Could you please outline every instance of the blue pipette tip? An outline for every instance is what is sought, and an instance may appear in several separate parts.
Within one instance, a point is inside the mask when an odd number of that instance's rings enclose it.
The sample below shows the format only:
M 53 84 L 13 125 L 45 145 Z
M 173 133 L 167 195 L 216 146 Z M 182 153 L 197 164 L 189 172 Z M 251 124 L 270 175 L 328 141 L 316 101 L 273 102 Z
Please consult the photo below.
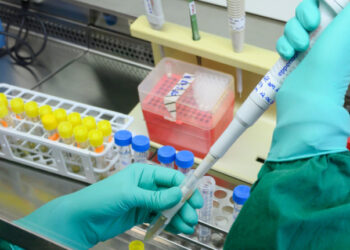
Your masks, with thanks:
M 147 151 L 150 147 L 150 141 L 148 137 L 143 135 L 136 135 L 138 136 L 133 137 L 132 142 L 132 149 L 137 152 L 143 152 Z
M 188 168 L 192 167 L 194 163 L 194 154 L 191 152 L 186 150 L 182 150 L 184 151 L 181 151 L 176 154 L 176 158 L 175 162 L 177 166 L 185 169 Z
M 233 201 L 240 205 L 243 205 L 249 197 L 250 195 L 250 187 L 245 185 L 240 185 L 236 187 L 235 187 L 233 192 L 233 196 L 232 197 Z
M 157 153 L 159 162 L 166 164 L 168 164 L 174 161 L 175 160 L 176 152 L 175 148 L 171 146 L 164 146 L 160 148 Z
M 131 144 L 132 140 L 132 135 L 130 131 L 126 130 L 120 130 L 115 133 L 114 138 L 115 144 L 119 146 L 127 146 Z

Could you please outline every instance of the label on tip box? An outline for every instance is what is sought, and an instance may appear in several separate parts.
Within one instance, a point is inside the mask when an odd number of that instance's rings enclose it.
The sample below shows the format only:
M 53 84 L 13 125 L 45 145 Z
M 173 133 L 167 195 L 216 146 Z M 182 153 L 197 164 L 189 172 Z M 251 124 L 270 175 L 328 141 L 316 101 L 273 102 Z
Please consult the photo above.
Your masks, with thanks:
M 184 94 L 186 90 L 194 80 L 194 75 L 193 75 L 186 73 L 183 76 L 170 92 L 164 97 L 164 104 L 166 108 L 170 114 L 172 119 L 176 120 L 176 103 L 179 98 Z

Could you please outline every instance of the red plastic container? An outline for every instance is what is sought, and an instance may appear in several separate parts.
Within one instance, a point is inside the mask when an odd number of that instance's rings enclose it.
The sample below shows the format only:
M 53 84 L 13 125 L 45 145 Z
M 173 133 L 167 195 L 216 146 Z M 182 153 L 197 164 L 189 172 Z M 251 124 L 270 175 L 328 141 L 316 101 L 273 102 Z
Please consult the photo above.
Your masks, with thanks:
M 168 58 L 164 58 L 158 65 L 142 83 L 139 87 L 139 92 L 143 114 L 146 122 L 149 135 L 152 141 L 165 145 L 170 145 L 174 147 L 178 150 L 190 150 L 198 157 L 204 157 L 208 152 L 211 146 L 218 138 L 229 124 L 233 118 L 234 96 L 233 80 L 232 76 Z M 194 81 L 176 101 L 176 120 L 171 116 L 169 110 L 164 103 L 164 98 L 179 82 L 185 73 L 194 74 Z M 204 91 L 218 91 L 212 87 L 220 81 L 220 91 L 213 96 L 217 99 L 206 102 L 211 104 L 203 108 L 200 103 L 204 100 L 197 100 L 204 96 L 211 97 L 211 94 Z M 210 79 L 218 79 L 218 81 L 211 81 L 202 83 L 198 80 L 203 78 L 203 74 Z

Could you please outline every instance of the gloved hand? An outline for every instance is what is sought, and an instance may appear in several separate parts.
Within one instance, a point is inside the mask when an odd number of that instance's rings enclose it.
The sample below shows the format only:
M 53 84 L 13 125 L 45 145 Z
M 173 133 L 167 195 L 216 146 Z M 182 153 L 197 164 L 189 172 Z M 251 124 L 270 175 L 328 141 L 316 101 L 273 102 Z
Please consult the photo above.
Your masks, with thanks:
M 86 188 L 74 193 L 56 199 L 43 206 L 29 215 L 17 221 L 18 225 L 48 237 L 67 246 L 77 249 L 84 249 L 92 247 L 100 241 L 104 241 L 124 232 L 136 225 L 146 222 L 150 222 L 155 213 L 175 206 L 181 199 L 182 195 L 179 186 L 184 178 L 183 174 L 175 170 L 144 164 L 133 164 L 122 171 Z M 182 232 L 188 234 L 194 233 L 194 227 L 198 220 L 196 209 L 201 208 L 203 201 L 198 189 L 170 223 L 167 229 L 175 233 Z
M 319 38 L 309 53 L 299 65 L 286 79 L 276 98 L 277 112 L 277 125 L 274 132 L 271 149 L 268 157 L 268 161 L 278 161 L 291 160 L 324 154 L 347 151 L 346 146 L 347 139 L 350 133 L 350 121 L 348 111 L 343 107 L 345 94 L 350 80 L 350 4 L 336 17 Z M 317 28 L 320 22 L 320 16 L 317 0 L 304 0 L 298 7 L 296 11 L 296 17 L 292 19 L 286 24 L 284 36 L 280 38 L 277 44 L 277 49 L 281 56 L 287 59 L 291 58 L 295 52 L 305 51 L 309 45 L 309 33 Z

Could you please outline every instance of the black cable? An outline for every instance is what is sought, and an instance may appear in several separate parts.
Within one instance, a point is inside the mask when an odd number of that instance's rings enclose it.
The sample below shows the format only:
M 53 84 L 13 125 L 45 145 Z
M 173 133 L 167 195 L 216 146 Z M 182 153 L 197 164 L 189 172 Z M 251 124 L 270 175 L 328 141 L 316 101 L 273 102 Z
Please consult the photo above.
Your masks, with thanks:
M 22 8 L 23 6 L 21 13 L 17 17 L 17 21 L 12 19 L 8 21 L 6 25 L 5 31 L 0 31 L 0 34 L 5 36 L 6 40 L 5 48 L 0 49 L 0 57 L 8 55 L 13 59 L 16 64 L 23 66 L 27 66 L 33 63 L 38 56 L 43 52 L 46 47 L 47 43 L 48 34 L 44 23 L 38 15 L 34 13 L 30 13 L 28 10 L 29 6 L 29 2 L 22 2 Z M 28 41 L 29 27 L 30 22 L 37 22 L 40 26 L 41 31 L 44 36 L 43 41 L 40 48 L 35 52 L 33 48 Z M 17 33 L 11 33 L 10 30 L 11 26 L 15 26 L 13 25 L 19 22 L 19 25 Z M 10 47 L 9 44 L 9 38 L 15 39 L 14 45 Z M 28 53 L 29 55 L 24 56 L 23 53 Z

